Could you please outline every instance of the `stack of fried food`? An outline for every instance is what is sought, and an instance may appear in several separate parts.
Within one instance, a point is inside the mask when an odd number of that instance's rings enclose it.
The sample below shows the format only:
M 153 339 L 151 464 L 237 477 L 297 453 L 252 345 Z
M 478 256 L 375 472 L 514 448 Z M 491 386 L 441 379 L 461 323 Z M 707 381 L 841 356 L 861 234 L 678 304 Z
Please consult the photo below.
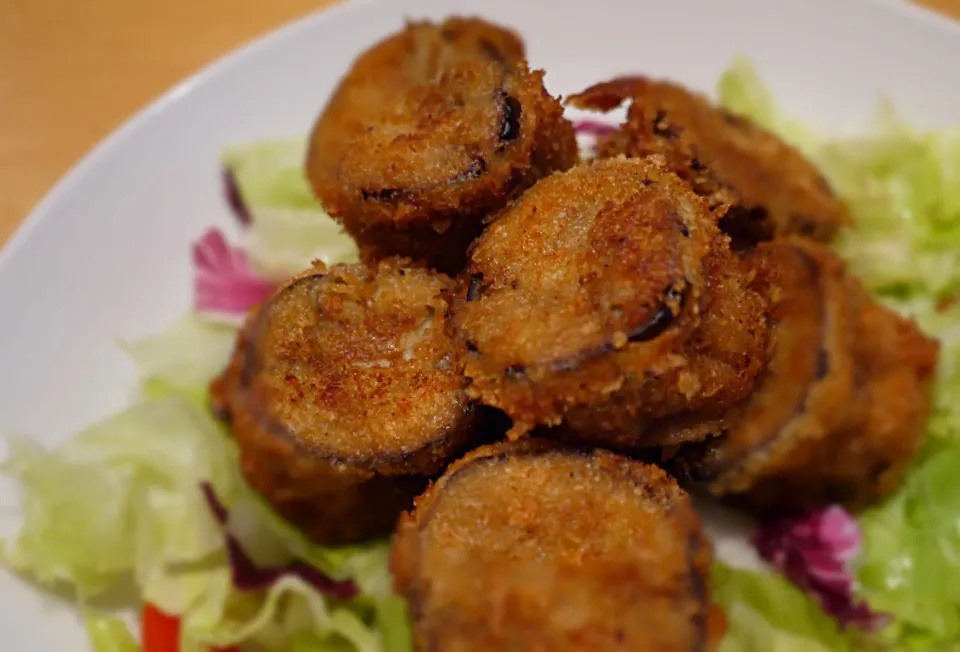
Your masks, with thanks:
M 626 123 L 599 144 L 597 160 L 581 164 L 572 126 L 524 57 L 524 45 L 512 31 L 474 19 L 453 18 L 440 24 L 414 23 L 360 55 L 319 117 L 312 135 L 306 171 L 319 199 L 361 246 L 362 263 L 314 267 L 291 280 L 249 317 L 229 367 L 210 389 L 215 408 L 233 426 L 247 480 L 316 541 L 335 545 L 396 532 L 393 562 L 397 590 L 410 600 L 417 651 L 465 652 L 475 650 L 712 650 L 723 634 L 723 617 L 709 601 L 711 548 L 688 496 L 674 478 L 757 510 L 797 510 L 837 502 L 858 508 L 895 489 L 921 438 L 939 348 L 911 323 L 876 303 L 824 243 L 850 222 L 846 208 L 803 155 L 758 126 L 675 84 L 633 76 L 600 83 L 566 100 L 575 107 L 606 111 L 630 102 Z

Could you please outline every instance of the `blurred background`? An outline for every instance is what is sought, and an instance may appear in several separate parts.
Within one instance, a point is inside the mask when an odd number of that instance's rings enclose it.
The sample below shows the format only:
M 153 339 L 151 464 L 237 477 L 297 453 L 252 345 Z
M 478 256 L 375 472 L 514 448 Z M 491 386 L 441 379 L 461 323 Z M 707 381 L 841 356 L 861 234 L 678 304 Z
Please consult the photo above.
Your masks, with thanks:
M 254 37 L 312 11 L 332 5 L 333 0 L 0 0 L 0 245 L 4 243 L 37 201 L 88 149 L 146 103 L 200 67 Z M 921 4 L 960 19 L 960 0 L 916 0 Z

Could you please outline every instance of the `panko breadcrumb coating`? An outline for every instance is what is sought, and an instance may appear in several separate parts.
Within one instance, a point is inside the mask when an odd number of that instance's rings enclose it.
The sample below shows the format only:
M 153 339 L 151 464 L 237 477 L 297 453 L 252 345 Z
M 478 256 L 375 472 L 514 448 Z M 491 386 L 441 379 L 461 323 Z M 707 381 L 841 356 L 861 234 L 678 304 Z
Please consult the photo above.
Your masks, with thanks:
M 698 326 L 683 345 L 681 362 L 656 383 L 627 380 L 611 401 L 599 407 L 574 408 L 567 414 L 567 428 L 561 431 L 565 437 L 631 452 L 651 446 L 675 446 L 685 442 L 700 441 L 722 428 L 728 409 L 748 396 L 765 364 L 768 332 L 764 311 L 766 303 L 757 293 L 745 285 L 739 262 L 723 241 L 717 244 L 705 263 L 707 286 L 700 300 Z
M 715 106 L 705 97 L 674 83 L 631 75 L 600 83 L 567 99 L 568 104 L 582 108 L 607 111 L 629 100 L 628 117 L 618 133 L 600 145 L 598 155 L 602 157 L 625 155 L 636 157 L 658 154 L 666 158 L 670 167 L 713 205 L 730 205 L 720 225 L 740 248 L 780 236 L 799 235 L 819 241 L 830 241 L 840 228 L 851 223 L 849 211 L 815 167 L 796 149 L 749 119 Z
M 737 265 L 705 204 L 680 179 L 653 160 L 609 159 L 543 179 L 500 215 L 474 244 L 452 320 L 466 352 L 466 373 L 471 380 L 470 391 L 487 404 L 501 408 L 514 419 L 513 437 L 540 425 L 555 426 L 570 416 L 570 426 L 591 444 L 623 448 L 643 444 L 646 421 L 686 410 L 729 405 L 745 396 L 759 368 L 765 344 L 760 300 L 741 285 Z
M 922 437 L 939 346 L 917 330 L 915 325 L 872 301 L 857 280 L 847 276 L 840 260 L 825 247 L 796 237 L 759 246 L 746 260 L 756 271 L 755 286 L 770 300 L 771 355 L 752 395 L 728 416 L 728 426 L 716 440 L 682 450 L 672 467 L 699 480 L 715 495 L 738 495 L 761 511 L 811 508 L 837 502 L 857 508 L 883 497 L 896 486 Z
M 360 55 L 314 125 L 307 163 L 307 175 L 324 207 L 355 237 L 367 258 L 396 254 L 422 259 L 447 272 L 461 268 L 467 246 L 482 229 L 485 218 L 539 178 L 555 170 L 568 168 L 577 162 L 577 147 L 571 124 L 562 117 L 562 105 L 544 89 L 541 72 L 528 70 L 523 45 L 516 33 L 478 19 L 453 18 L 441 23 L 415 22 Z
M 661 469 L 603 451 L 568 450 L 543 440 L 529 439 L 477 449 L 455 464 L 417 502 L 416 509 L 402 520 L 395 538 L 392 567 L 398 592 L 409 600 L 417 652 L 465 652 L 497 650 L 568 652 L 622 651 L 659 652 L 714 650 L 724 630 L 722 612 L 710 605 L 709 584 L 711 549 L 687 495 Z
M 475 441 L 475 410 L 466 396 L 459 358 L 445 328 L 451 279 L 399 260 L 387 259 L 375 266 L 337 265 L 326 271 L 321 265 L 290 280 L 250 318 L 227 372 L 213 384 L 212 395 L 216 409 L 228 419 L 240 448 L 243 476 L 284 515 L 317 542 L 332 544 L 360 540 L 389 533 L 400 513 L 442 468 Z

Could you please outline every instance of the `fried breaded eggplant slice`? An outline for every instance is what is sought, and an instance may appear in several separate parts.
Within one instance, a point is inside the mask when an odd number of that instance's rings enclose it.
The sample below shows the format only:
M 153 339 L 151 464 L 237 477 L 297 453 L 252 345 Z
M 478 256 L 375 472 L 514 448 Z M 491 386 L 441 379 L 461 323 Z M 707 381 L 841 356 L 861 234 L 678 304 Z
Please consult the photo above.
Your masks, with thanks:
M 568 103 L 581 108 L 607 111 L 629 100 L 628 118 L 618 133 L 601 144 L 597 152 L 600 157 L 663 155 L 673 169 L 713 205 L 730 204 L 720 226 L 733 237 L 735 247 L 742 248 L 779 236 L 800 235 L 819 241 L 829 241 L 841 227 L 851 222 L 848 208 L 835 195 L 822 175 L 798 150 L 750 120 L 713 105 L 707 98 L 675 83 L 632 75 L 597 84 L 568 99 Z
M 745 265 L 755 273 L 752 286 L 767 298 L 770 327 L 770 349 L 768 361 L 754 391 L 744 404 L 734 409 L 723 444 L 710 450 L 709 462 L 699 470 L 708 474 L 711 492 L 722 494 L 746 492 L 764 469 L 805 464 L 804 456 L 794 452 L 803 449 L 805 439 L 811 442 L 807 447 L 808 458 L 828 433 L 842 426 L 854 397 L 853 326 L 851 311 L 846 300 L 842 265 L 827 250 L 814 249 L 801 240 L 784 240 L 760 246 L 746 257 Z
M 841 262 L 828 249 L 804 239 L 789 238 L 760 246 L 746 258 L 757 274 L 753 285 L 768 298 L 771 327 L 771 347 L 768 362 L 753 394 L 727 416 L 723 434 L 705 444 L 685 449 L 671 463 L 675 471 L 703 482 L 714 495 L 737 495 L 761 511 L 807 509 L 838 501 L 854 508 L 875 500 L 894 487 L 922 436 L 922 425 L 928 408 L 929 386 L 936 365 L 937 345 L 917 331 L 914 325 L 873 302 L 856 280 L 846 276 Z
M 562 116 L 562 105 L 544 89 L 541 72 L 527 69 L 522 41 L 513 32 L 477 19 L 452 18 L 440 24 L 416 22 L 372 47 L 358 58 L 319 117 L 313 129 L 307 163 L 307 174 L 323 206 L 356 238 L 366 258 L 397 254 L 425 260 L 444 271 L 456 271 L 462 266 L 467 245 L 481 230 L 485 218 L 543 175 L 575 165 L 578 154 L 572 126 Z
M 728 354 L 738 372 L 729 373 L 726 349 L 742 335 L 701 330 L 703 308 L 714 302 L 728 305 L 714 312 L 713 331 L 742 327 L 724 293 L 745 292 L 737 282 L 717 278 L 713 285 L 707 275 L 730 254 L 706 205 L 680 179 L 653 160 L 609 159 L 543 179 L 498 217 L 472 247 L 460 297 L 453 308 L 456 333 L 467 352 L 465 370 L 472 382 L 470 390 L 485 403 L 503 409 L 515 421 L 511 436 L 517 437 L 538 425 L 556 426 L 572 413 L 575 429 L 583 428 L 586 441 L 607 446 L 639 438 L 644 419 L 741 399 L 751 386 L 737 373 L 751 366 L 758 353 Z M 741 299 L 755 314 L 749 319 L 761 319 L 757 297 Z M 694 355 L 710 348 L 712 357 Z
M 831 452 L 821 452 L 822 474 L 830 480 L 821 491 L 824 502 L 839 502 L 857 507 L 881 500 L 899 487 L 904 474 L 922 443 L 930 408 L 932 384 L 934 380 L 940 345 L 922 333 L 915 323 L 870 300 L 856 280 L 850 292 L 860 291 L 864 298 L 858 315 L 855 354 L 859 372 L 861 416 L 851 427 L 831 439 Z
M 639 382 L 629 377 L 609 403 L 599 407 L 573 408 L 567 416 L 566 436 L 574 435 L 576 441 L 589 442 L 629 452 L 652 446 L 675 446 L 685 442 L 700 441 L 717 432 L 729 408 L 748 396 L 765 364 L 768 334 L 763 298 L 745 285 L 738 259 L 728 250 L 725 241 L 717 244 L 705 263 L 707 286 L 701 297 L 699 312 L 700 323 L 682 348 L 683 363 L 666 373 L 659 383 Z
M 374 266 L 338 265 L 326 271 L 321 265 L 299 275 L 287 283 L 250 318 L 227 370 L 211 387 L 213 406 L 228 420 L 239 445 L 243 475 L 283 515 L 318 542 L 334 544 L 388 534 L 412 499 L 452 460 L 474 442 L 476 414 L 466 395 L 459 357 L 445 327 L 451 279 L 399 259 L 387 259 Z
M 548 441 L 534 438 L 477 449 L 453 465 L 417 502 L 415 510 L 402 519 L 395 538 L 392 565 L 397 591 L 409 600 L 417 652 L 460 652 L 510 650 L 563 652 L 607 650 L 672 652 L 715 649 L 723 632 L 722 613 L 710 604 L 708 583 L 712 551 L 688 497 L 661 469 L 606 452 L 564 449 Z

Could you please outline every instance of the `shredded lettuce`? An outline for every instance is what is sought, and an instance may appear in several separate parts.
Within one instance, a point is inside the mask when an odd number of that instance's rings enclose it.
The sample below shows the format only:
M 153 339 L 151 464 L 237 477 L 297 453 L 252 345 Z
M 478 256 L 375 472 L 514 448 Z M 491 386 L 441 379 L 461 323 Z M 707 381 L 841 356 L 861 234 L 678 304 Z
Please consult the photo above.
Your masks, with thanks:
M 300 209 L 314 211 L 321 209 L 303 173 L 306 151 L 306 142 L 302 137 L 261 141 L 231 148 L 223 153 L 220 164 L 234 176 L 242 200 L 246 205 L 268 208 Z
M 354 613 L 344 610 L 340 610 L 333 615 L 331 620 L 335 621 L 336 627 L 325 635 L 320 635 L 313 632 L 307 632 L 297 637 L 291 645 L 291 652 L 379 652 L 382 648 L 381 641 L 371 633 L 368 627 Z
M 840 630 L 836 622 L 821 611 L 818 605 L 812 601 L 786 578 L 776 573 L 735 568 L 717 562 L 713 567 L 714 600 L 724 607 L 728 629 L 720 648 L 720 652 L 822 652 L 852 649 L 852 640 Z
M 138 341 L 121 342 L 121 346 L 134 363 L 141 377 L 141 382 L 150 385 L 162 385 L 188 393 L 199 388 L 205 392 L 205 384 L 225 367 L 235 343 L 238 329 L 236 325 L 209 320 L 190 314 L 158 334 Z
M 809 155 L 853 212 L 857 227 L 842 234 L 837 245 L 851 272 L 859 276 L 879 300 L 916 319 L 921 328 L 941 341 L 941 357 L 924 447 L 897 494 L 859 516 L 865 546 L 858 563 L 859 592 L 876 609 L 894 615 L 893 622 L 869 643 L 882 649 L 943 650 L 960 648 L 960 473 L 960 374 L 960 308 L 946 306 L 960 291 L 960 129 L 921 133 L 907 127 L 884 105 L 871 135 L 855 139 L 829 140 L 782 113 L 747 61 L 740 59 L 719 83 L 719 99 L 727 108 L 747 116 L 779 134 Z M 844 642 L 826 638 L 801 623 L 809 617 L 809 608 L 797 606 L 795 619 L 781 609 L 784 580 L 769 572 L 749 577 L 721 572 L 716 576 L 717 590 L 729 604 L 728 620 L 734 625 L 730 640 L 742 640 L 740 613 L 747 608 L 754 617 L 753 632 L 767 631 L 751 645 L 729 649 L 777 649 L 785 635 L 800 636 L 805 649 L 843 649 Z M 760 589 L 770 594 L 763 600 L 755 599 Z
M 140 652 L 140 647 L 123 620 L 114 616 L 94 614 L 87 614 L 84 619 L 89 638 L 94 652 Z
M 164 564 L 200 562 L 220 548 L 222 538 L 200 500 L 195 480 L 201 477 L 225 492 L 231 491 L 231 458 L 226 449 L 226 440 L 208 415 L 181 398 L 173 397 L 141 403 L 88 429 L 50 454 L 30 439 L 10 439 L 10 456 L 2 469 L 16 478 L 24 489 L 24 523 L 18 539 L 7 552 L 7 562 L 16 569 L 30 572 L 45 585 L 63 581 L 75 587 L 80 598 L 94 597 L 134 569 L 142 581 L 156 573 L 166 579 Z M 179 604 L 162 605 L 171 613 L 177 613 Z
M 147 383 L 145 400 L 95 425 L 50 452 L 27 438 L 11 438 L 9 456 L 0 469 L 19 481 L 24 494 L 23 521 L 18 537 L 5 548 L 2 563 L 44 585 L 72 587 L 81 605 L 87 605 L 112 588 L 132 580 L 141 598 L 165 612 L 180 615 L 184 648 L 254 642 L 268 649 L 288 649 L 298 636 L 339 641 L 355 652 L 392 652 L 403 649 L 388 569 L 388 543 L 383 541 L 343 548 L 317 547 L 275 513 L 263 499 L 247 487 L 240 476 L 237 447 L 206 407 L 205 384 L 224 364 L 236 329 L 190 317 L 165 333 L 145 341 L 127 345 Z M 208 483 L 228 510 L 230 530 L 253 559 L 270 564 L 302 560 L 335 578 L 355 580 L 363 592 L 363 597 L 345 602 L 329 599 L 299 577 L 284 575 L 266 590 L 240 591 L 233 584 L 223 528 L 214 516 L 200 489 Z M 131 649 L 118 620 L 90 615 L 86 625 L 97 651 Z M 202 381 L 198 388 L 185 382 Z
M 783 112 L 779 108 L 774 97 L 764 85 L 750 60 L 740 57 L 735 60 L 731 66 L 721 77 L 717 86 L 718 99 L 723 106 L 731 111 L 747 116 L 758 124 L 775 133 L 788 142 L 808 153 L 820 142 L 817 132 Z
M 313 260 L 320 260 L 327 264 L 355 260 L 357 256 L 356 244 L 327 213 L 314 197 L 303 172 L 306 144 L 302 138 L 254 143 L 227 151 L 222 158 L 222 166 L 232 176 L 245 212 L 249 214 L 250 226 L 245 249 L 254 268 L 268 278 L 283 279 L 308 267 Z
M 384 652 L 413 652 L 412 639 L 409 616 L 406 602 L 401 598 L 394 596 L 389 596 L 377 601 L 377 617 L 380 631 L 383 637 L 383 644 Z
M 960 258 L 956 255 L 960 242 L 960 130 L 952 132 L 919 133 L 899 122 L 889 109 L 881 113 L 880 128 L 885 137 L 833 142 L 823 146 L 817 158 L 837 192 L 848 201 L 856 216 L 858 228 L 844 233 L 837 246 L 853 272 L 861 276 L 870 289 L 892 300 L 921 298 L 935 301 L 951 297 L 960 291 Z
M 960 503 L 960 479 L 956 476 L 960 465 L 960 446 L 932 440 L 900 492 L 884 504 L 864 514 L 861 521 L 866 541 L 859 574 L 864 594 L 876 608 L 896 614 L 896 620 L 884 634 L 885 638 L 897 644 L 897 649 L 944 649 L 949 641 L 960 646 L 960 531 L 957 514 Z

